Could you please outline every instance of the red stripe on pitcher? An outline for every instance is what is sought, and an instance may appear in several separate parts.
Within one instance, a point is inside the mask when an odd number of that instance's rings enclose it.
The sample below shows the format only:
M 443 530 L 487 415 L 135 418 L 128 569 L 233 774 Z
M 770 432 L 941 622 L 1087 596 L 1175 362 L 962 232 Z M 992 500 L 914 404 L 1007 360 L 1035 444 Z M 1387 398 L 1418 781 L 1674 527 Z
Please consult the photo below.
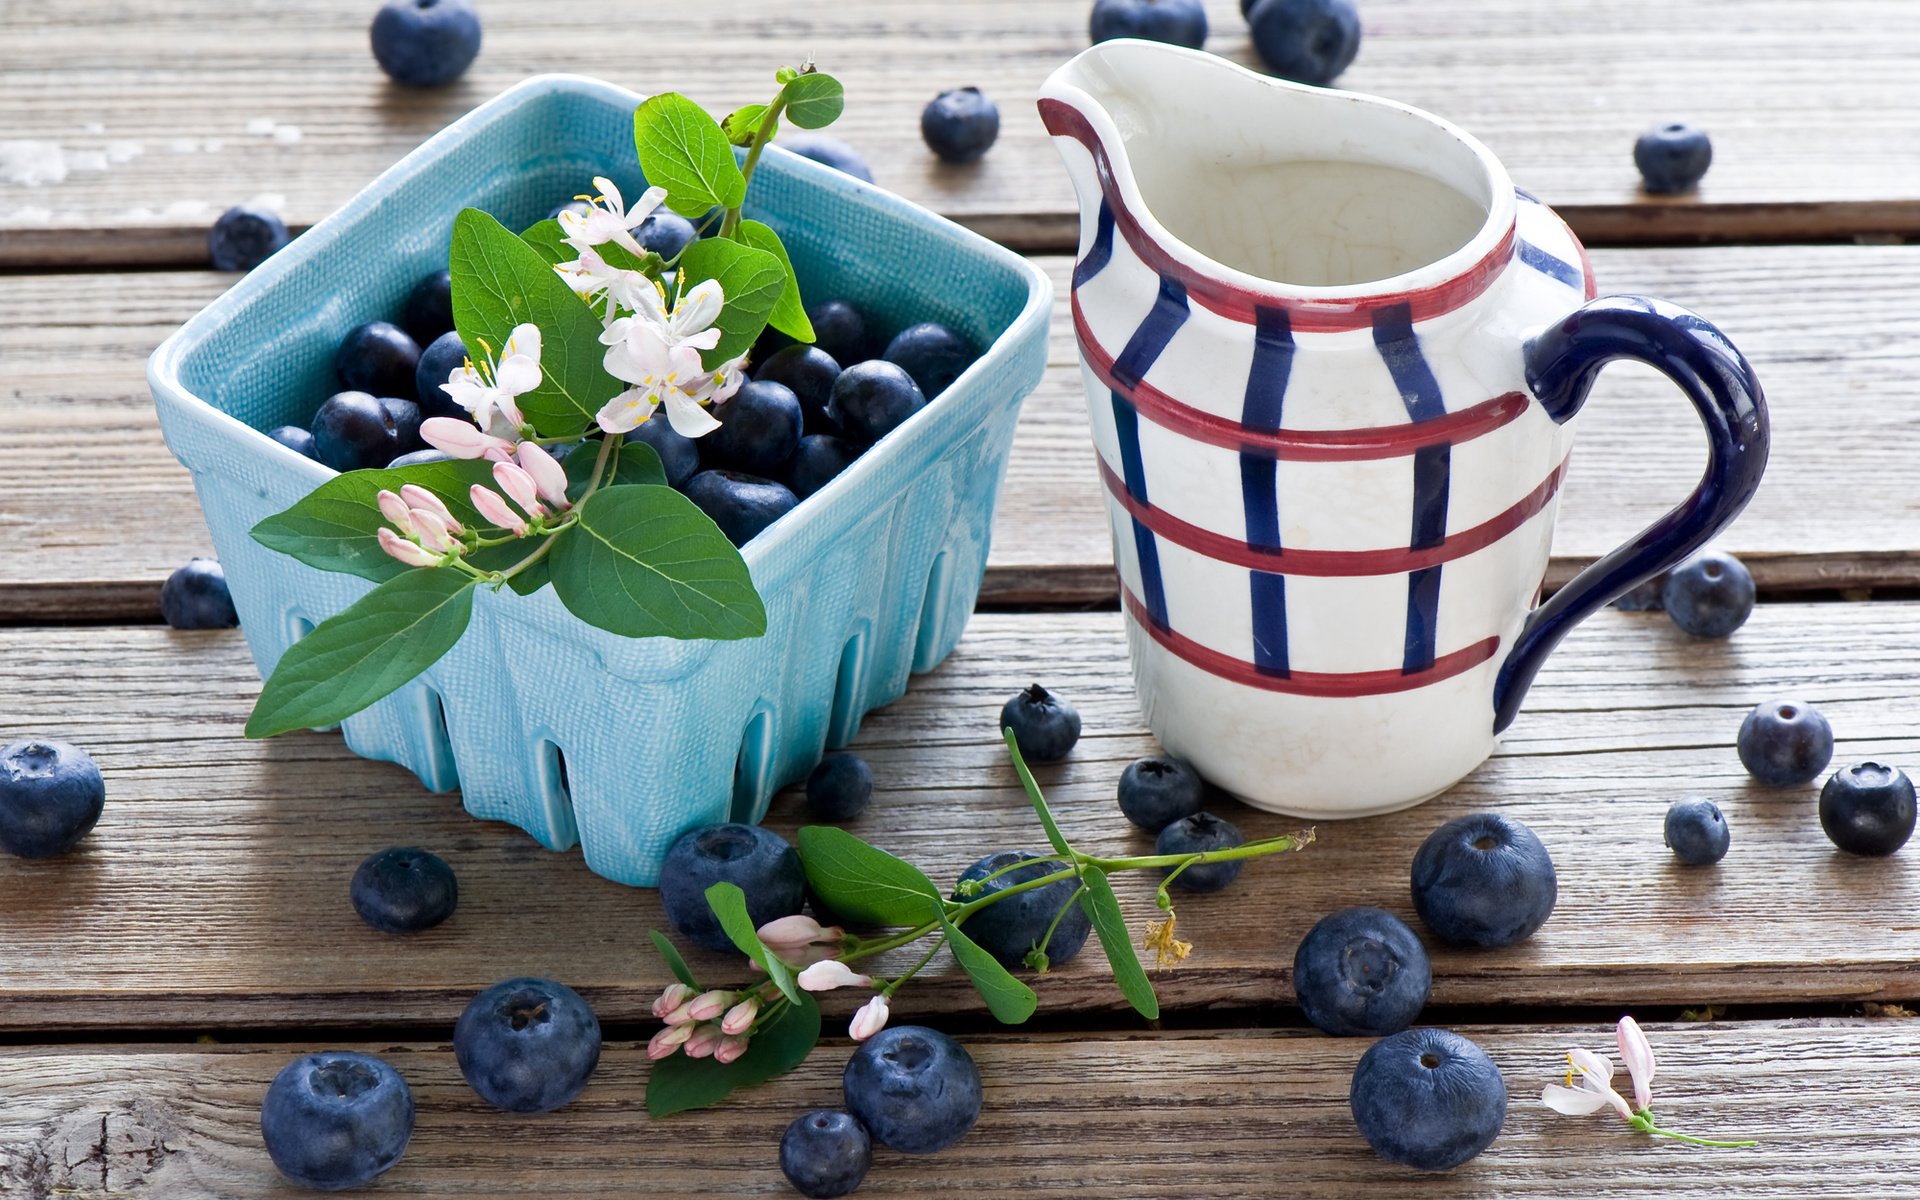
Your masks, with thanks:
M 1284 309 L 1294 332 L 1337 332 L 1369 328 L 1376 309 L 1408 304 L 1414 322 L 1432 319 L 1462 307 L 1484 293 L 1511 261 L 1516 247 L 1516 225 L 1510 223 L 1499 243 L 1480 260 L 1456 276 L 1431 287 L 1409 291 L 1309 299 L 1246 288 L 1196 271 L 1158 243 L 1126 206 L 1115 182 L 1110 160 L 1083 113 L 1054 98 L 1042 98 L 1037 105 L 1048 133 L 1077 140 L 1092 155 L 1117 227 L 1140 260 L 1156 273 L 1179 281 L 1193 300 L 1227 318 L 1252 324 L 1256 307 Z

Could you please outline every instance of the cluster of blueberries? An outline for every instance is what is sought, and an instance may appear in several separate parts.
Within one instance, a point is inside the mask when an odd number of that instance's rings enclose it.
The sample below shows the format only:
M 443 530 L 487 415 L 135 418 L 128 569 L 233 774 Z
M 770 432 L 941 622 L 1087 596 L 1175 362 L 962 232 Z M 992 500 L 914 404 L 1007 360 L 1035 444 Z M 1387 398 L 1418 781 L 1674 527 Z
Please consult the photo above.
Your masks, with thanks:
M 1275 76 L 1318 86 L 1329 86 L 1356 58 L 1361 38 L 1361 25 L 1353 0 L 1241 0 L 1240 11 L 1248 23 L 1255 52 Z M 1201 49 L 1210 30 L 1203 0 L 1096 0 L 1090 16 L 1089 33 L 1095 43 L 1115 38 L 1139 38 Z

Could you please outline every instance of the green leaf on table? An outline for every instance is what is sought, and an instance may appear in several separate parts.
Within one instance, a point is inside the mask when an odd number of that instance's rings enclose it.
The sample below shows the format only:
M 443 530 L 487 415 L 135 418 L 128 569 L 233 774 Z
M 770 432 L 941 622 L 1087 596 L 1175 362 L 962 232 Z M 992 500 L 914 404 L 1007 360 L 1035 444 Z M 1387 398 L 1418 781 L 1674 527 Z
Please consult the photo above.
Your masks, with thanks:
M 917 927 L 939 916 L 943 908 L 941 893 L 924 873 L 912 865 L 834 826 L 805 826 L 797 832 L 798 849 L 810 888 L 825 906 L 838 917 L 859 924 Z
M 623 443 L 615 458 L 614 477 L 609 485 L 667 485 L 666 474 L 658 454 L 651 445 L 637 441 Z M 562 461 L 568 478 L 568 497 L 576 503 L 585 491 L 598 459 L 600 443 L 591 440 Z
M 821 1021 L 818 1005 L 811 996 L 802 993 L 799 1002 L 790 1005 L 753 1035 L 746 1053 L 728 1065 L 711 1058 L 693 1059 L 679 1053 L 653 1063 L 647 1085 L 646 1102 L 649 1115 L 656 1118 L 715 1105 L 736 1089 L 758 1085 L 792 1070 L 803 1062 L 819 1040 Z
M 767 613 L 740 553 L 709 518 L 676 490 L 660 485 L 622 485 L 600 489 L 580 504 L 578 521 L 548 555 L 556 592 L 569 611 L 587 623 L 621 636 L 727 640 L 756 637 L 766 633 Z
M 991 954 L 969 938 L 943 915 L 941 921 L 955 959 L 966 972 L 994 1017 L 1004 1024 L 1021 1024 L 1034 1014 L 1038 1000 L 1031 988 L 1016 978 Z
M 1017 773 L 1052 846 L 1071 863 L 1072 851 L 1054 819 L 1039 787 L 1024 759 L 1011 728 L 1004 728 L 1003 734 Z
M 785 276 L 783 288 L 769 315 L 767 324 L 803 343 L 815 341 L 815 333 L 806 314 L 798 283 L 785 247 L 778 235 L 771 227 L 755 220 L 743 220 L 737 225 L 736 236 L 751 247 L 765 251 L 778 259 Z
M 737 885 L 727 882 L 719 882 L 710 886 L 705 893 L 709 906 L 732 942 L 752 961 L 764 969 L 780 993 L 796 1004 L 804 994 L 796 984 L 791 969 L 759 940 L 756 927 L 748 911 L 744 893 Z
M 649 930 L 649 935 L 657 951 L 671 972 L 680 983 L 696 989 L 700 986 L 684 959 L 670 940 L 660 930 Z
M 377 531 L 385 522 L 375 498 L 382 489 L 397 492 L 408 482 L 422 486 L 440 498 L 458 521 L 471 528 L 489 525 L 472 506 L 469 497 L 472 484 L 492 485 L 491 462 L 442 460 L 393 469 L 372 469 L 344 473 L 327 480 L 290 507 L 257 523 L 250 532 L 256 542 L 321 570 L 345 573 L 379 582 L 413 570 L 385 553 L 377 542 Z
M 783 91 L 786 98 L 786 114 L 794 126 L 806 129 L 818 129 L 830 124 L 840 116 L 844 109 L 844 88 L 836 78 L 818 71 L 797 76 L 785 84 Z
M 1082 867 L 1081 877 L 1084 888 L 1078 902 L 1091 921 L 1112 969 L 1116 984 L 1134 1009 L 1149 1020 L 1159 1019 L 1159 1007 L 1156 994 L 1134 951 L 1124 914 L 1105 872 L 1090 866 Z
M 409 682 L 453 647 L 469 623 L 475 579 L 452 568 L 419 568 L 390 579 L 289 647 L 264 686 L 245 728 L 246 737 L 263 738 L 298 729 L 331 725 L 363 709 Z
M 693 243 L 682 253 L 683 290 L 710 278 L 720 281 L 725 305 L 715 325 L 723 333 L 716 346 L 702 353 L 702 363 L 709 371 L 747 351 L 758 337 L 788 285 L 791 269 L 776 255 L 728 238 L 707 237 Z
M 722 129 L 731 144 L 742 147 L 749 146 L 758 135 L 768 109 L 768 105 L 755 103 L 746 105 L 733 111 L 722 121 Z
M 708 113 L 680 93 L 660 93 L 643 102 L 635 112 L 635 140 L 640 167 L 650 184 L 666 188 L 668 206 L 685 216 L 696 216 L 717 205 L 736 209 L 743 201 L 747 181 L 736 162 L 728 135 Z

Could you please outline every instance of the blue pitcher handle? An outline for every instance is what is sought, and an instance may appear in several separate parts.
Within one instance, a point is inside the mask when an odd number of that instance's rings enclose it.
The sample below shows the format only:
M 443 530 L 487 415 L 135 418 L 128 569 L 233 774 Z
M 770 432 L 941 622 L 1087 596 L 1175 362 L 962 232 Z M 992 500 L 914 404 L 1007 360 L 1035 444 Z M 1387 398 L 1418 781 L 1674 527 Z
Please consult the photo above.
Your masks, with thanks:
M 1686 308 L 1643 297 L 1612 296 L 1595 299 L 1527 343 L 1524 353 L 1528 383 L 1554 421 L 1563 424 L 1581 409 L 1602 366 L 1622 358 L 1647 363 L 1670 378 L 1694 405 L 1706 430 L 1710 457 L 1702 479 L 1687 499 L 1628 542 L 1587 567 L 1530 614 L 1498 674 L 1494 695 L 1496 734 L 1508 728 L 1542 663 L 1574 625 L 1632 588 L 1687 559 L 1741 513 L 1759 485 L 1769 452 L 1769 424 L 1762 390 L 1748 362 L 1716 326 Z

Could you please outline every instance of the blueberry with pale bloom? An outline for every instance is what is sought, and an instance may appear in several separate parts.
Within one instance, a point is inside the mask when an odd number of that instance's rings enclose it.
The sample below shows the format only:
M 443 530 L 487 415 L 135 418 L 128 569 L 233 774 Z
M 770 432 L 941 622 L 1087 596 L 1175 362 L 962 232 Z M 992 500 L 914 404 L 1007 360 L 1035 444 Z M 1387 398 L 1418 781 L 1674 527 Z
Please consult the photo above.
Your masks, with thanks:
M 707 901 L 706 890 L 718 882 L 729 882 L 740 888 L 744 895 L 748 917 L 757 927 L 801 911 L 805 900 L 805 873 L 796 850 L 780 835 L 762 827 L 738 823 L 726 823 L 688 830 L 667 850 L 659 881 L 659 896 L 667 918 L 674 928 L 697 945 L 714 950 L 736 949 Z
M 802 1114 L 789 1125 L 781 1140 L 779 1156 L 782 1172 L 800 1195 L 816 1200 L 847 1196 L 858 1189 L 872 1163 L 872 1138 L 866 1127 L 849 1113 L 823 1109 Z
M 33 859 L 51 857 L 68 851 L 95 826 L 103 811 L 106 792 L 103 777 L 89 754 L 65 742 L 38 739 L 14 743 L 0 750 L 0 850 L 17 857 Z
M 209 255 L 215 270 L 234 272 L 251 270 L 290 241 L 289 231 L 279 215 L 267 209 L 249 205 L 230 207 L 214 223 L 209 234 Z
M 581 1093 L 598 1064 L 602 1045 L 601 1027 L 593 1010 L 572 988 L 551 979 L 525 977 L 506 980 L 480 992 L 461 1014 L 454 1031 L 453 1042 L 457 1062 L 464 1077 L 482 1099 L 506 1111 L 524 1113 L 547 1112 L 565 1105 Z
M 1413 1027 L 1380 1039 L 1362 1055 L 1352 1077 L 1348 1104 L 1357 1128 L 1374 1152 L 1389 1162 L 1429 1171 L 1446 1171 L 1467 1162 L 1489 1146 L 1501 1132 L 1507 1112 L 1508 1092 L 1498 1067 L 1477 1044 L 1451 1031 Z
M 338 346 L 334 359 L 335 372 L 346 389 L 371 393 L 375 395 L 409 398 L 414 395 L 414 379 L 421 351 L 419 344 L 396 325 L 382 320 L 363 324 L 351 330 Z
M 161 589 L 160 608 L 164 619 L 172 628 L 187 630 L 230 628 L 239 623 L 223 568 L 216 559 L 195 556 L 171 574 Z
M 874 182 L 872 171 L 863 156 L 844 140 L 828 135 L 813 133 L 800 133 L 782 139 L 776 144 L 792 152 L 870 184 Z
M 328 1051 L 301 1056 L 279 1071 L 267 1090 L 260 1111 L 261 1135 L 273 1164 L 286 1178 L 305 1188 L 328 1191 L 363 1187 L 396 1164 L 403 1155 L 414 1128 L 416 1107 L 407 1083 L 390 1064 L 369 1055 Z
M 389 0 L 376 14 L 369 31 L 373 53 L 382 70 L 395 82 L 407 87 L 426 88 L 443 86 L 459 78 L 473 62 L 480 49 L 482 34 L 479 16 L 468 0 Z
M 876 1141 L 900 1152 L 921 1154 L 940 1151 L 959 1141 L 976 1123 L 981 1109 L 982 1089 L 979 1070 L 965 1048 L 945 1034 L 922 1026 L 890 1027 L 858 1045 L 843 1072 L 843 1094 L 848 1110 L 865 1124 Z

